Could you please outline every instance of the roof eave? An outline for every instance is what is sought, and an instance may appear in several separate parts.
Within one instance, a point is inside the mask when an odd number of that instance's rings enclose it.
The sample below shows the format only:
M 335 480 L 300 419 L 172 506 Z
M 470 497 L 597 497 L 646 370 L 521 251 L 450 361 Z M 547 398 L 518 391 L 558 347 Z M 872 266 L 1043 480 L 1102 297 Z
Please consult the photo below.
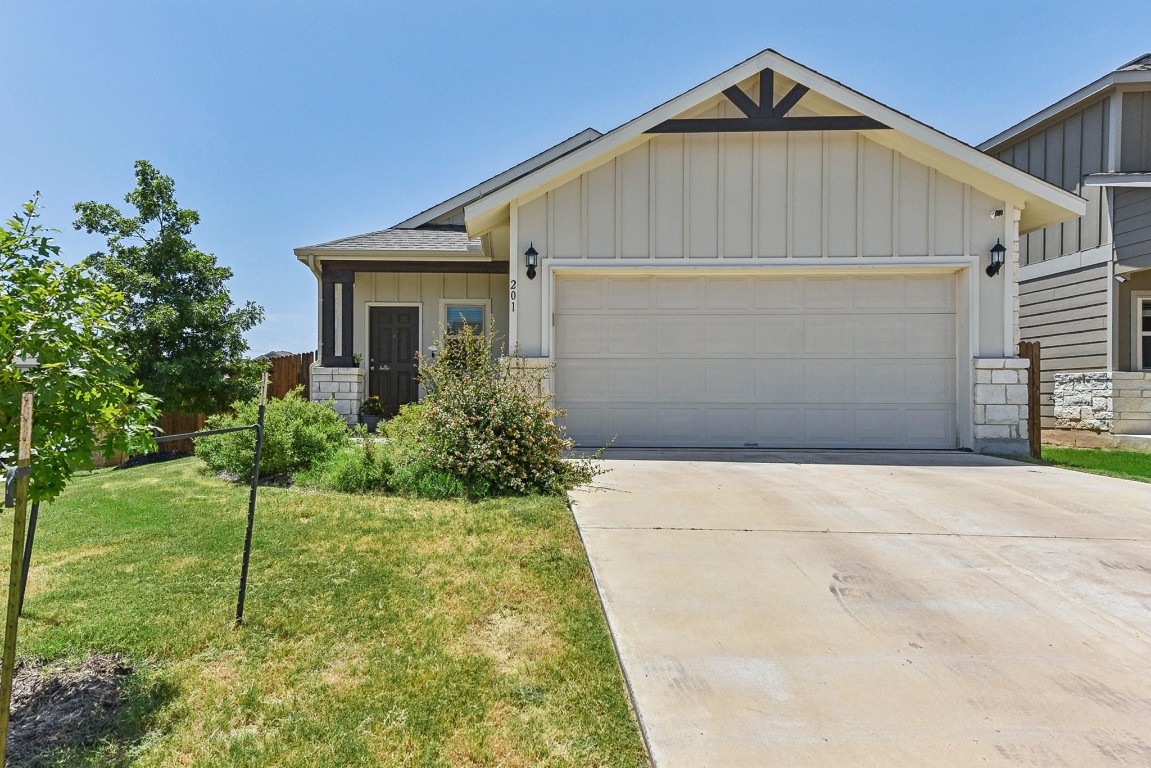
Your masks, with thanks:
M 489 262 L 493 260 L 478 250 L 396 250 L 356 248 L 352 249 L 304 247 L 292 250 L 298 260 L 306 263 L 310 256 L 317 259 L 364 260 L 426 261 L 473 262 Z
M 768 68 L 789 79 L 805 85 L 852 111 L 878 120 L 893 129 L 860 132 L 879 143 L 895 148 L 933 167 L 960 167 L 959 179 L 1024 209 L 1022 226 L 1037 228 L 1083 215 L 1086 204 L 1083 199 L 1017 169 L 819 73 L 768 49 L 611 131 L 593 143 L 580 148 L 465 207 L 465 221 L 469 238 L 484 234 L 508 219 L 509 206 L 516 201 L 522 204 L 567 181 L 606 156 L 617 155 L 651 138 L 646 129 L 689 109 L 727 87 L 735 85 Z
M 985 152 L 994 152 L 1006 145 L 1015 142 L 1026 134 L 1075 110 L 1084 105 L 1105 97 L 1118 86 L 1145 83 L 1151 83 L 1151 71 L 1115 71 L 1108 74 L 1003 131 L 978 145 L 978 149 Z

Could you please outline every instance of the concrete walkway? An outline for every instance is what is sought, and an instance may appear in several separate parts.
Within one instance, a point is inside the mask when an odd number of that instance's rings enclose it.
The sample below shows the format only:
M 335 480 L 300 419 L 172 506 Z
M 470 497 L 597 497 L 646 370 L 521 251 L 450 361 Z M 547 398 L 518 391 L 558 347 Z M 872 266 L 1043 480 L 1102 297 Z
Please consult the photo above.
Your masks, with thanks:
M 659 768 L 718 766 L 1072 766 L 1151 765 L 1151 485 L 958 453 L 848 452 L 616 452 L 595 489 L 573 493 L 574 508 L 653 760 Z

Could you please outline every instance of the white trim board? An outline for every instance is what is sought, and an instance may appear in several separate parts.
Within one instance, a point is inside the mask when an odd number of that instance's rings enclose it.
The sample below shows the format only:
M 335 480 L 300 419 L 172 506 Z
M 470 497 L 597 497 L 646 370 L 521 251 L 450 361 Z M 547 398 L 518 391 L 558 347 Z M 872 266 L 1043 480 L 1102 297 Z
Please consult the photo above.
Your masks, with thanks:
M 1021 283 L 1112 261 L 1113 257 L 1114 247 L 1112 243 L 1107 243 L 1095 248 L 1024 266 L 1019 270 L 1019 279 Z

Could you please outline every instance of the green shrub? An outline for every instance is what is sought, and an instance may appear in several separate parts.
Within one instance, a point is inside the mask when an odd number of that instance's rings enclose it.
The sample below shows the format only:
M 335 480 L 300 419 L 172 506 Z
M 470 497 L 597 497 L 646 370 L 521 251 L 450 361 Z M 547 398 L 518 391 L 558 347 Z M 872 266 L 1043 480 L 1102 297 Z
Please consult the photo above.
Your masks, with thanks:
M 475 333 L 467 326 L 459 333 L 436 343 L 442 354 L 435 360 L 420 359 L 421 379 L 427 390 L 422 410 L 412 416 L 414 422 L 396 430 L 407 443 L 397 447 L 395 484 L 405 483 L 405 492 L 448 491 L 441 473 L 454 478 L 465 495 L 475 498 L 497 495 L 557 494 L 589 481 L 601 471 L 596 457 L 566 462 L 563 454 L 573 445 L 554 420 L 564 414 L 552 406 L 541 385 L 548 370 L 528 369 L 513 359 L 500 362 L 492 359 L 492 334 Z
M 464 490 L 460 481 L 449 473 L 436 467 L 424 454 L 420 444 L 420 433 L 423 428 L 426 411 L 425 405 L 413 403 L 401 406 L 399 413 L 383 426 L 387 441 L 384 447 L 393 466 L 389 484 L 393 491 L 407 496 L 438 499 L 462 497 Z
M 302 485 L 345 493 L 367 493 L 387 490 L 392 470 L 391 460 L 388 452 L 368 438 L 362 438 L 334 453 L 326 462 L 296 475 L 296 481 Z
M 284 398 L 269 400 L 266 408 L 264 439 L 260 470 L 262 476 L 288 474 L 311 469 L 323 463 L 332 455 L 348 444 L 348 429 L 342 418 L 326 404 L 303 399 L 298 387 Z M 199 438 L 196 444 L 197 455 L 213 470 L 227 472 L 240 477 L 249 477 L 255 444 L 255 429 L 221 435 Z M 207 420 L 206 429 L 216 429 L 254 424 L 257 420 L 258 402 L 253 399 L 233 403 L 233 413 L 214 416 Z

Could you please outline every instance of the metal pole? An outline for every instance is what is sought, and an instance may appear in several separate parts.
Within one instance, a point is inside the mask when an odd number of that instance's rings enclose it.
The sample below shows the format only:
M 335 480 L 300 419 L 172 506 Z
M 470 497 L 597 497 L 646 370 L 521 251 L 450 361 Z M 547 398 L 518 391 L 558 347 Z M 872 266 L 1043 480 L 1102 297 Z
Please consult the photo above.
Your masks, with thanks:
M 20 589 L 20 595 L 18 612 L 22 617 L 22 612 L 27 584 L 38 516 L 39 502 L 37 501 L 32 504 L 28 522 L 27 538 L 23 556 Z
M 256 442 L 252 472 L 246 533 L 242 564 L 238 601 L 234 626 L 238 627 L 242 624 L 247 585 L 252 537 L 253 533 L 259 475 L 259 468 L 262 451 L 264 432 L 264 423 L 268 384 L 268 374 L 266 370 L 262 375 L 261 391 L 256 428 Z
M 21 575 L 25 534 L 28 491 L 28 475 L 31 464 L 31 442 L 33 407 L 33 393 L 27 392 L 22 394 L 17 469 L 18 474 L 16 488 L 7 610 L 4 641 L 2 675 L 0 679 L 0 765 L 5 765 L 19 616 L 19 604 L 22 580 Z

